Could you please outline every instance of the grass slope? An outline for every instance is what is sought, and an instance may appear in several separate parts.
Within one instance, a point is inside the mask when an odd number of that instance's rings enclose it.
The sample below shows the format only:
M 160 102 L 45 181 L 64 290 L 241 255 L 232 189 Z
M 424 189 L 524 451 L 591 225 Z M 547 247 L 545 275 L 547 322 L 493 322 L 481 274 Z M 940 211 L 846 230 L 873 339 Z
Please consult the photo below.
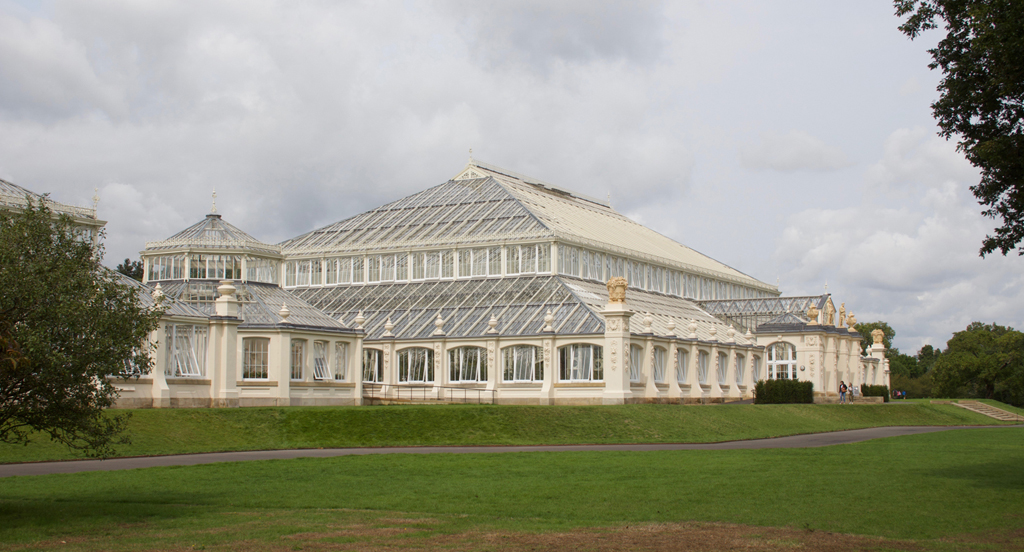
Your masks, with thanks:
M 302 407 L 226 409 L 135 409 L 128 433 L 133 443 L 119 448 L 119 454 L 124 456 L 243 450 L 414 445 L 540 444 L 663 442 L 712 442 L 893 425 L 992 425 L 996 420 L 953 406 L 915 403 L 894 405 L 741 405 L 707 406 L 649 405 L 597 406 L 492 406 L 488 405 L 361 407 Z M 64 459 L 75 457 L 73 453 L 39 435 L 30 446 L 0 445 L 0 463 Z
M 1024 525 L 1024 445 L 1024 428 L 996 428 L 959 431 L 885 439 L 826 448 L 722 451 L 596 452 L 360 456 L 216 464 L 200 466 L 10 478 L 0 481 L 0 544 L 0 550 L 57 548 L 62 539 L 82 550 L 184 548 L 187 544 L 208 549 L 317 549 L 355 538 L 349 529 L 361 523 L 386 528 L 406 525 L 407 531 L 392 532 L 396 547 L 413 546 L 434 534 L 473 531 L 551 531 L 580 527 L 687 521 L 709 521 L 880 536 L 891 539 L 916 539 L 922 548 L 948 550 L 952 537 L 1010 534 L 1017 545 Z

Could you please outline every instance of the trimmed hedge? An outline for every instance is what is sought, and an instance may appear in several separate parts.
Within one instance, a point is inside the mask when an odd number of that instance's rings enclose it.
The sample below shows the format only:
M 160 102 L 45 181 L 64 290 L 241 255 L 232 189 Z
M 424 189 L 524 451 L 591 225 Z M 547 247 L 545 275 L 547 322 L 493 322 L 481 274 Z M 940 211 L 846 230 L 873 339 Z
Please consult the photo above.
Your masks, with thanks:
M 781 379 L 761 380 L 755 384 L 755 404 L 780 404 L 803 403 L 813 403 L 813 382 Z
M 862 385 L 860 389 L 861 396 L 868 397 L 877 397 L 879 396 L 884 398 L 884 402 L 890 402 L 890 391 L 887 385 Z

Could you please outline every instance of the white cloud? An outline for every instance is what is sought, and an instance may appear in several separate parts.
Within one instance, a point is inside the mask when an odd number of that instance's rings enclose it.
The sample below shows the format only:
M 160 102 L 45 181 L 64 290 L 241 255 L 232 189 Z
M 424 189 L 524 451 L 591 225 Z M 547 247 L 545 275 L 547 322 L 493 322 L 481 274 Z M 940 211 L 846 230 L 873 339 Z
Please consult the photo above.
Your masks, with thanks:
M 925 343 L 943 345 L 953 331 L 960 330 L 973 320 L 995 320 L 1020 327 L 1024 310 L 1024 258 L 978 257 L 982 237 L 991 229 L 991 222 L 981 216 L 967 188 L 976 175 L 957 152 L 925 133 L 902 129 L 893 132 L 887 141 L 883 159 L 865 171 L 864 179 L 873 189 L 859 205 L 836 209 L 806 210 L 791 216 L 776 249 L 776 261 L 789 270 L 786 280 L 789 287 L 820 289 L 820 282 L 831 281 L 837 296 L 864 321 L 884 319 L 897 329 L 899 347 L 912 352 Z M 881 184 L 894 188 L 890 194 Z
M 741 148 L 739 156 L 740 162 L 744 167 L 752 169 L 769 169 L 786 172 L 803 170 L 826 171 L 844 168 L 851 164 L 845 153 L 838 147 L 831 146 L 804 131 L 792 130 L 785 134 L 763 133 L 758 143 Z

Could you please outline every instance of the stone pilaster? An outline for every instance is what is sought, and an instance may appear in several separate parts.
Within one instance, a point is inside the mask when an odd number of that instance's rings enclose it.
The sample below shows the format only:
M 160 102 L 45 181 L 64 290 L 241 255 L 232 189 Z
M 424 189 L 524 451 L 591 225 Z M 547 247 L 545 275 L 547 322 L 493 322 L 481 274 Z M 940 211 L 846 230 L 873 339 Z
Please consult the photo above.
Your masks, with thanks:
M 624 302 L 610 302 L 601 313 L 605 320 L 605 339 L 604 350 L 606 355 L 605 364 L 603 404 L 623 404 L 633 397 L 630 387 L 629 368 L 630 327 L 629 322 L 633 312 L 627 308 Z

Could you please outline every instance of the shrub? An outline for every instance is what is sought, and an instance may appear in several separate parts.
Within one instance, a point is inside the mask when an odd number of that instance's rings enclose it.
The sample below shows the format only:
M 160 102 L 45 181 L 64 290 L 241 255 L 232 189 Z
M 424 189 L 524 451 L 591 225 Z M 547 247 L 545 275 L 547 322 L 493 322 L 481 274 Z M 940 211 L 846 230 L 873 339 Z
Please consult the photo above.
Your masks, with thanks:
M 762 380 L 757 382 L 755 386 L 755 404 L 813 403 L 813 383 L 795 380 L 777 379 L 779 380 Z
M 861 385 L 861 395 L 865 397 L 877 397 L 879 396 L 884 398 L 884 402 L 889 402 L 890 398 L 890 392 L 888 386 L 882 385 Z

